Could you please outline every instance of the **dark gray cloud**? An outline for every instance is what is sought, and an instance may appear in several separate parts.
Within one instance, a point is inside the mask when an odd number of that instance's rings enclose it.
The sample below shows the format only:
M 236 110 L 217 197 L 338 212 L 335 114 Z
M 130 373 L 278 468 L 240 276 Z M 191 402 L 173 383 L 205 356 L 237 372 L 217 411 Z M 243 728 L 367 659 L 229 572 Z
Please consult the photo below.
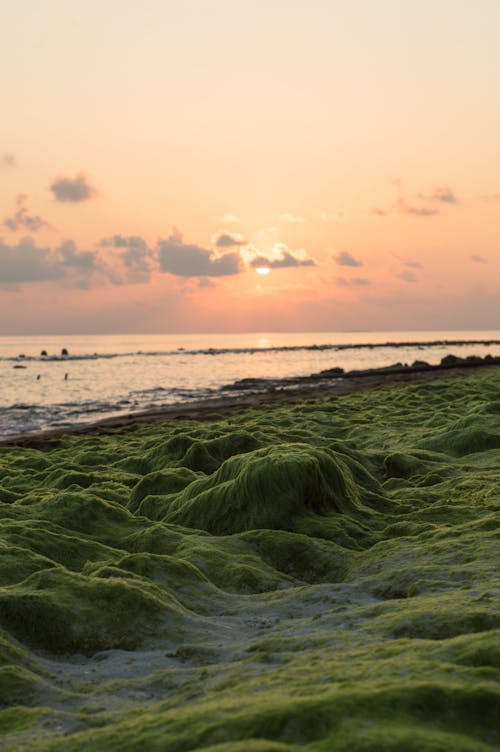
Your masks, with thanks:
M 126 236 L 117 234 L 112 237 L 101 241 L 101 245 L 107 247 L 111 247 L 119 250 L 118 257 L 120 262 L 125 268 L 125 277 L 127 282 L 132 283 L 144 283 L 148 281 L 151 275 L 153 252 L 143 238 L 136 235 Z
M 405 269 L 396 275 L 398 278 L 406 282 L 413 283 L 417 281 L 417 278 L 415 274 L 411 271 L 407 269 Z
M 366 278 L 356 277 L 348 279 L 344 277 L 337 277 L 336 280 L 337 284 L 344 286 L 366 286 L 370 284 L 370 280 Z
M 26 203 L 28 196 L 25 194 L 19 194 L 16 198 L 16 203 L 17 209 L 13 215 L 4 219 L 2 224 L 9 230 L 15 232 L 20 230 L 35 233 L 43 229 L 51 229 L 51 225 L 47 222 L 39 215 L 30 213 Z
M 420 262 L 410 259 L 406 259 L 398 254 L 390 250 L 390 255 L 397 259 L 401 263 L 403 267 L 418 269 L 423 268 L 423 266 Z
M 83 173 L 79 173 L 74 178 L 62 177 L 55 178 L 49 187 L 55 199 L 60 202 L 79 203 L 90 199 L 96 195 L 96 190 L 89 182 L 87 177 Z
M 61 279 L 64 275 L 64 270 L 49 248 L 41 247 L 36 247 L 31 239 L 24 239 L 12 247 L 0 240 L 0 284 L 17 284 L 27 282 L 37 282 Z
M 484 257 L 478 254 L 472 254 L 470 257 L 473 262 L 477 263 L 484 264 L 488 263 L 487 259 Z
M 17 161 L 13 155 L 9 153 L 6 153 L 0 156 L 0 167 L 5 168 L 12 168 L 17 167 Z
M 241 234 L 237 233 L 233 233 L 223 230 L 222 230 L 213 235 L 212 241 L 217 248 L 221 248 L 240 247 L 246 244 L 247 241 L 245 239 Z
M 359 267 L 363 266 L 363 262 L 356 259 L 347 251 L 343 251 L 334 256 L 334 260 L 337 265 L 353 267 Z
M 192 277 L 218 277 L 236 275 L 244 269 L 239 253 L 233 252 L 218 256 L 212 251 L 193 244 L 184 244 L 179 231 L 175 230 L 173 234 L 166 240 L 160 240 L 158 244 L 158 257 L 160 268 L 163 272 L 187 278 Z
M 268 255 L 254 250 L 255 255 L 250 258 L 249 263 L 252 268 L 281 268 L 304 267 L 311 267 L 316 265 L 314 260 L 308 256 L 303 249 L 293 250 L 283 243 L 276 243 L 273 248 L 272 252 Z
M 99 259 L 97 253 L 85 250 L 80 252 L 72 241 L 66 241 L 56 248 L 38 247 L 32 239 L 24 238 L 14 245 L 9 245 L 0 240 L 0 284 L 11 286 L 26 283 L 53 281 L 58 281 L 71 286 L 88 287 L 96 274 L 109 278 L 106 268 Z
M 440 213 L 438 209 L 425 207 L 421 207 L 408 204 L 402 197 L 396 202 L 395 206 L 397 211 L 402 214 L 406 215 L 410 215 L 418 217 L 427 217 L 434 216 Z
M 444 203 L 451 204 L 457 204 L 458 200 L 457 196 L 451 188 L 447 186 L 441 187 L 436 187 L 430 195 L 425 197 L 427 200 Z
M 435 206 L 416 205 L 405 200 L 402 184 L 400 179 L 397 178 L 389 181 L 396 189 L 398 197 L 393 206 L 393 211 L 405 215 L 423 218 L 435 216 L 440 214 L 440 210 Z M 422 202 L 427 203 L 455 205 L 460 203 L 453 189 L 448 186 L 438 186 L 429 194 L 418 194 L 418 199 Z M 375 207 L 371 211 L 375 216 L 384 217 L 391 212 Z
M 97 256 L 96 252 L 88 251 L 78 251 L 74 242 L 70 240 L 64 242 L 58 249 L 61 259 L 62 265 L 68 267 L 72 267 L 76 269 L 87 270 L 94 270 L 97 266 Z
M 58 264 L 66 284 L 83 289 L 89 289 L 99 277 L 113 281 L 112 276 L 108 271 L 105 264 L 100 260 L 96 252 L 87 250 L 79 251 L 73 241 L 69 240 L 61 244 L 56 251 Z

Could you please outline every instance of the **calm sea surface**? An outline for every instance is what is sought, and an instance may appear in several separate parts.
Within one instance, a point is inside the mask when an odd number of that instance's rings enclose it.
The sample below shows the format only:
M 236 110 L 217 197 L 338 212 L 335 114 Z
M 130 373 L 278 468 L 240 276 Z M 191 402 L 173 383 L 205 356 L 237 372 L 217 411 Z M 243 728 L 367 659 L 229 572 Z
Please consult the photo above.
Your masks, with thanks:
M 415 331 L 411 332 L 362 332 L 183 335 L 127 335 L 0 337 L 0 436 L 92 421 L 104 417 L 220 395 L 223 388 L 245 378 L 279 378 L 309 375 L 334 366 L 347 370 L 380 367 L 398 362 L 409 363 L 419 359 L 434 364 L 450 353 L 462 356 L 490 354 L 500 356 L 500 344 L 478 344 L 482 341 L 500 340 L 500 331 Z M 469 344 L 446 344 L 452 341 L 474 341 Z

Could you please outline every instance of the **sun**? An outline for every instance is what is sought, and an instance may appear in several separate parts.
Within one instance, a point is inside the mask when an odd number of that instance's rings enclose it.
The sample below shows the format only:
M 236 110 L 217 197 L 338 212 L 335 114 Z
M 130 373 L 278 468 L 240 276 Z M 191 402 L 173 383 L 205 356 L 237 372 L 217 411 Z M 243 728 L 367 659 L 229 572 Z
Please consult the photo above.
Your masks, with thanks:
M 270 270 L 270 268 L 268 267 L 257 267 L 256 270 L 257 273 L 261 275 L 265 275 L 269 274 Z

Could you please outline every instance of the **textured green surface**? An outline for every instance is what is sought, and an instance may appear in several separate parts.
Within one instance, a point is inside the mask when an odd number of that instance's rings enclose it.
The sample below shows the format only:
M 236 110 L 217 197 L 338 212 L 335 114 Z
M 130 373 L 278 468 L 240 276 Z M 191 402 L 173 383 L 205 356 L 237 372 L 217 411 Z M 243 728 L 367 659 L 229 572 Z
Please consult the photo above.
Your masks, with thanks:
M 52 452 L 3 447 L 0 455 L 0 750 L 209 750 L 213 752 L 278 752 L 288 750 L 492 751 L 499 748 L 500 691 L 499 526 L 500 492 L 500 372 L 491 368 L 479 376 L 391 388 L 344 397 L 256 409 L 205 422 L 172 422 L 108 436 L 68 437 Z

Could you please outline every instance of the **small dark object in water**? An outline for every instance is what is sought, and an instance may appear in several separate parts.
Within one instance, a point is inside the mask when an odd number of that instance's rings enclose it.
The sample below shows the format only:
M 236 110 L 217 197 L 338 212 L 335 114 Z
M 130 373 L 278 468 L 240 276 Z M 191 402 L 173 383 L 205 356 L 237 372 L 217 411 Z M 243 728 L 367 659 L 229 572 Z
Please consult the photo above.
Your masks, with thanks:
M 38 380 L 40 380 L 41 376 L 39 373 L 36 378 Z
M 61 352 L 61 356 L 68 356 L 68 354 L 69 354 L 67 349 L 66 348 L 62 348 Z
M 26 357 L 24 353 L 20 354 L 17 356 L 20 358 L 24 358 Z
M 64 380 L 68 380 L 68 373 L 65 373 Z
M 47 356 L 47 352 L 46 350 L 42 350 L 40 354 L 42 358 Z
M 25 369 L 28 367 L 24 365 L 22 365 L 17 364 L 12 367 L 15 369 Z

